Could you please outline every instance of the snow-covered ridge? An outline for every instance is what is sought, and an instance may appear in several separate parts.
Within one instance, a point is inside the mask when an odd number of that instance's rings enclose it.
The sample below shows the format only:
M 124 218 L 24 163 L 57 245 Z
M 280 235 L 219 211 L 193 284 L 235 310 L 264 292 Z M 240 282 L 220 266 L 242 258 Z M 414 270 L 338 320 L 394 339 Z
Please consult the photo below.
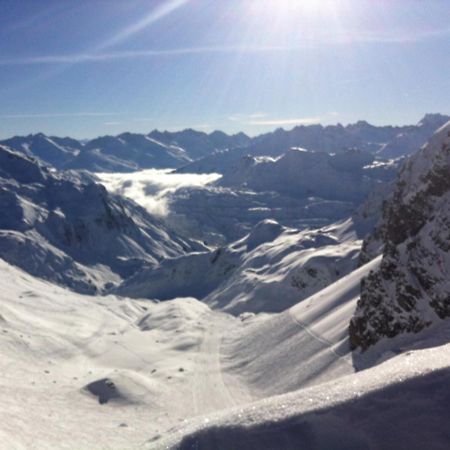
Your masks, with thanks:
M 103 186 L 83 179 L 83 175 L 57 173 L 39 165 L 36 161 L 2 146 L 0 150 L 0 207 L 5 213 L 0 216 L 0 257 L 34 274 L 82 292 L 93 292 L 103 289 L 106 284 L 116 283 L 129 276 L 144 264 L 154 264 L 161 259 L 180 255 L 191 249 L 191 244 L 165 229 L 162 223 L 152 217 L 142 208 L 128 200 L 110 195 Z
M 277 312 L 282 311 L 327 286 L 356 268 L 361 243 L 353 230 L 353 225 L 350 221 L 316 230 L 299 231 L 285 228 L 273 220 L 261 221 L 247 236 L 235 242 L 211 251 L 194 253 L 161 261 L 158 265 L 142 269 L 119 286 L 113 292 L 125 296 L 137 298 L 154 298 L 165 300 L 180 296 L 192 296 L 202 300 L 213 308 L 229 312 L 236 315 L 245 312 Z
M 117 136 L 104 136 L 82 142 L 71 138 L 49 137 L 41 133 L 33 135 L 14 137 L 0 142 L 28 156 L 36 157 L 43 163 L 63 170 L 72 169 L 83 169 L 95 172 L 130 172 L 138 170 L 153 168 L 159 169 L 180 167 L 195 159 L 222 149 L 245 145 L 249 138 L 243 134 L 230 136 L 219 132 L 208 134 L 191 130 L 175 133 L 166 132 L 162 133 L 155 130 L 149 134 L 123 133 Z

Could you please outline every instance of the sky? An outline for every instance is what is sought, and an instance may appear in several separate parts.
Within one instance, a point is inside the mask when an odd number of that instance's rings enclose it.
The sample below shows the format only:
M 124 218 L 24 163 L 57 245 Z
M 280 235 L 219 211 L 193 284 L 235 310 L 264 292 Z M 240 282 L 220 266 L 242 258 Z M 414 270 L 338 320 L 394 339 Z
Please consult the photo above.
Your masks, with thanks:
M 377 125 L 417 123 L 426 112 L 450 113 L 450 0 L 38 0 L 0 0 L 0 138 L 39 132 L 53 135 L 86 138 L 124 132 L 148 132 L 154 129 L 169 130 L 192 128 L 208 132 L 218 129 L 231 133 L 243 131 L 253 136 L 280 127 L 288 129 L 300 124 L 347 124 L 363 119 Z

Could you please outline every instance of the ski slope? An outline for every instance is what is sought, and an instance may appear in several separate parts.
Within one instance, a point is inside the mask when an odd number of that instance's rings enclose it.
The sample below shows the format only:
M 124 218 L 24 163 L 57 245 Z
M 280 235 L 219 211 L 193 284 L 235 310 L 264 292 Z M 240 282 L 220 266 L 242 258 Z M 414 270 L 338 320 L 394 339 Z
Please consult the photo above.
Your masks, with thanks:
M 0 448 L 50 448 L 69 449 L 92 448 L 140 448 L 144 445 L 159 447 L 160 441 L 173 434 L 173 428 L 204 420 L 220 411 L 232 410 L 276 393 L 283 393 L 353 373 L 350 357 L 339 350 L 354 303 L 359 280 L 372 266 L 365 267 L 341 281 L 339 297 L 334 299 L 332 287 L 316 295 L 317 307 L 311 307 L 312 298 L 281 314 L 234 317 L 226 313 L 213 311 L 206 305 L 192 298 L 182 298 L 160 303 L 147 300 L 132 300 L 120 297 L 91 297 L 77 294 L 35 278 L 0 260 L 0 369 L 3 374 L 0 389 Z M 326 330 L 325 313 L 334 319 L 336 329 Z M 297 380 L 293 377 L 299 367 L 305 367 Z M 291 339 L 285 340 L 283 333 L 291 334 Z M 262 370 L 260 380 L 254 374 Z M 274 367 L 285 375 L 276 374 Z M 281 325 L 281 333 L 275 331 Z

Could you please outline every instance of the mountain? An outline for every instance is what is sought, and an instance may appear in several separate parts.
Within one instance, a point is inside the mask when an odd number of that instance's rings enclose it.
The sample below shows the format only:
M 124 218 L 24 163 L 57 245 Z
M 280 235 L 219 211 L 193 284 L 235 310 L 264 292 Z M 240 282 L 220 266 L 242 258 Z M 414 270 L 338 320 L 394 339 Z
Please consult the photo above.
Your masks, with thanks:
M 170 132 L 166 131 L 162 132 L 155 130 L 150 133 L 149 137 L 153 138 L 168 145 L 174 145 L 182 147 L 193 160 L 197 159 L 212 153 L 217 150 L 239 147 L 246 147 L 250 141 L 249 137 L 243 133 L 240 133 L 230 136 L 220 131 L 215 131 L 209 134 L 190 129 L 177 132 Z
M 256 191 L 274 191 L 299 198 L 316 197 L 332 200 L 359 202 L 366 197 L 369 192 L 375 188 L 377 180 L 372 177 L 371 164 L 375 161 L 371 154 L 355 150 L 333 155 L 323 152 L 316 152 L 293 148 L 277 159 L 260 157 L 246 157 L 241 159 L 237 165 L 230 168 L 217 183 L 222 186 L 233 187 L 244 187 Z M 391 171 L 391 176 L 395 176 L 395 171 Z
M 364 241 L 362 261 L 366 261 L 381 251 L 383 256 L 380 268 L 372 273 L 363 281 L 360 300 L 350 325 L 351 347 L 366 349 L 383 339 L 405 334 L 417 333 L 450 316 L 450 261 L 449 257 L 450 219 L 450 121 L 438 130 L 426 146 L 407 160 L 400 173 L 393 192 L 385 204 L 382 218 L 372 235 Z
M 78 156 L 83 147 L 81 143 L 76 140 L 69 138 L 48 137 L 42 133 L 20 137 L 15 137 L 5 140 L 0 143 L 28 156 L 36 158 L 57 168 L 61 168 L 68 164 Z
M 449 116 L 438 114 L 426 114 L 422 120 L 415 126 L 405 127 L 399 131 L 397 135 L 392 139 L 377 152 L 382 158 L 395 158 L 414 153 L 414 152 L 428 141 L 435 131 L 441 127 L 450 120 Z
M 398 163 L 382 162 L 357 149 L 333 155 L 319 152 L 292 150 L 278 158 L 249 156 L 241 171 L 223 174 L 224 185 L 179 189 L 169 204 L 180 229 L 189 230 L 188 219 L 198 218 L 197 231 L 239 228 L 248 232 L 235 241 L 215 248 L 182 238 L 132 201 L 108 193 L 89 172 L 59 171 L 21 152 L 0 145 L 0 356 L 0 372 L 4 374 L 0 391 L 0 441 L 8 448 L 35 448 L 262 449 L 348 449 L 371 448 L 446 449 L 449 441 L 448 377 L 450 373 L 449 326 L 450 271 L 450 121 L 417 153 L 407 159 L 391 190 L 390 181 Z M 299 230 L 266 218 L 255 223 L 257 215 L 284 215 L 285 220 L 300 221 L 299 211 L 320 211 L 325 201 L 304 190 L 303 182 L 308 181 L 318 194 L 337 199 L 338 179 L 345 181 L 345 194 L 351 201 L 329 200 L 327 205 L 352 205 L 351 210 L 362 201 L 348 186 L 372 179 L 376 188 L 351 220 L 320 227 Z M 365 239 L 359 268 L 360 229 L 369 229 L 384 203 L 383 213 L 374 231 Z M 124 184 L 134 180 L 135 174 L 124 174 Z M 186 214 L 184 220 L 179 213 L 183 197 Z
M 396 158 L 412 153 L 428 140 L 436 129 L 446 122 L 450 117 L 439 114 L 427 114 L 417 125 L 397 127 L 388 126 L 378 127 L 362 121 L 344 126 L 340 124 L 327 126 L 317 125 L 299 126 L 289 130 L 280 129 L 251 138 L 243 133 L 229 135 L 220 131 L 215 131 L 209 134 L 191 129 L 174 132 L 154 130 L 148 134 L 124 133 L 117 136 L 103 136 L 95 139 L 79 141 L 74 139 L 47 136 L 42 133 L 4 140 L 0 143 L 32 157 L 38 158 L 41 162 L 59 169 L 83 169 L 96 172 L 128 172 L 151 168 L 183 168 L 184 172 L 217 172 L 222 173 L 246 155 L 279 157 L 294 147 L 304 148 L 313 151 L 331 153 L 340 153 L 355 149 L 378 155 L 382 159 Z
M 129 172 L 149 168 L 175 168 L 185 165 L 193 160 L 217 150 L 246 145 L 249 138 L 242 133 L 231 136 L 218 131 L 208 134 L 192 130 L 186 130 L 174 133 L 153 131 L 149 134 L 124 133 L 117 136 L 105 136 L 83 142 L 68 138 L 49 137 L 41 133 L 22 137 L 15 137 L 0 142 L 0 143 L 26 155 L 37 158 L 40 162 L 62 170 L 73 169 L 83 169 L 95 172 Z
M 4 146 L 0 146 L 0 207 L 3 212 L 0 218 L 0 255 L 3 259 L 24 269 L 33 274 L 69 287 L 80 292 L 94 292 L 102 290 L 104 286 L 128 277 L 144 264 L 154 264 L 161 259 L 180 255 L 192 248 L 191 244 L 165 229 L 162 224 L 130 200 L 108 194 L 105 188 L 76 173 L 62 174 L 39 165 L 36 160 L 13 151 Z
M 229 312 L 235 315 L 246 312 L 279 312 L 308 297 L 356 268 L 361 243 L 353 230 L 353 224 L 349 221 L 320 229 L 300 231 L 283 227 L 273 220 L 265 220 L 256 225 L 250 233 L 236 242 L 207 252 L 199 252 L 161 261 L 158 267 L 143 268 L 111 292 L 127 297 L 166 300 L 180 296 L 190 296 L 200 299 L 213 308 Z
M 411 154 L 427 141 L 439 127 L 449 120 L 450 116 L 438 114 L 427 114 L 417 125 L 405 126 L 384 126 L 378 127 L 362 121 L 344 126 L 339 124 L 327 126 L 317 125 L 298 126 L 290 130 L 281 129 L 254 137 L 245 147 L 222 151 L 207 155 L 178 169 L 178 171 L 188 173 L 208 173 L 212 172 L 225 173 L 238 165 L 238 161 L 247 156 L 262 156 L 279 157 L 293 148 L 303 148 L 310 151 L 330 153 L 347 153 L 352 150 L 357 150 L 372 154 L 381 160 L 387 160 Z
M 208 242 L 225 242 L 229 242 L 240 238 L 259 222 L 266 219 L 274 219 L 282 225 L 294 228 L 319 227 L 350 217 L 364 202 L 369 194 L 374 202 L 373 190 L 380 192 L 395 178 L 400 161 L 389 161 L 375 160 L 373 155 L 355 149 L 334 155 L 294 148 L 279 157 L 245 156 L 236 158 L 232 155 L 239 150 L 218 153 L 208 158 L 211 170 L 221 166 L 222 178 L 202 188 L 188 188 L 175 192 L 170 199 L 170 213 L 167 219 L 172 224 L 181 224 L 194 235 L 202 229 Z M 204 166 L 206 157 L 175 173 L 208 173 Z M 366 230 L 370 231 L 369 220 Z
M 351 149 L 357 149 L 373 153 L 380 153 L 384 159 L 410 154 L 426 142 L 437 129 L 450 119 L 450 116 L 445 116 L 438 114 L 427 114 L 417 125 L 396 127 L 388 126 L 375 127 L 364 121 L 360 121 L 355 124 L 350 124 L 344 127 L 340 124 L 327 126 L 318 125 L 298 126 L 289 131 L 279 129 L 272 133 L 264 134 L 255 138 L 249 147 L 249 154 L 277 156 L 292 147 L 301 147 L 306 149 L 331 153 L 337 153 Z

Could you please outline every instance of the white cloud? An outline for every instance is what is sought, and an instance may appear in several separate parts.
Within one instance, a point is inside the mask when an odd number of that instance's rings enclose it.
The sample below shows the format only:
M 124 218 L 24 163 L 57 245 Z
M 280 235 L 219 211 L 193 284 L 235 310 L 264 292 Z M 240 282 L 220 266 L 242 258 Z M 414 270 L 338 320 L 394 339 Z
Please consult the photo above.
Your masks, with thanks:
M 320 123 L 322 117 L 302 117 L 295 119 L 254 119 L 244 122 L 248 125 L 261 126 L 274 126 L 295 125 L 311 125 L 316 123 Z
M 101 181 L 109 191 L 129 197 L 148 210 L 152 214 L 160 216 L 166 216 L 169 212 L 170 196 L 178 190 L 182 188 L 193 187 L 201 187 L 220 178 L 220 174 L 186 174 L 170 173 L 171 169 L 166 170 L 151 169 L 147 170 L 125 174 L 117 173 L 105 173 L 97 174 Z
M 0 119 L 19 119 L 48 118 L 52 118 L 75 117 L 103 117 L 123 115 L 120 113 L 94 112 L 75 112 L 73 113 L 40 113 L 30 114 L 26 113 L 20 114 L 6 114 L 0 115 Z
M 93 49 L 83 53 L 52 55 L 36 55 L 27 57 L 9 58 L 0 59 L 0 65 L 6 66 L 15 65 L 54 64 L 71 64 L 145 58 L 179 56 L 200 54 L 233 53 L 272 53 L 297 51 L 302 49 L 341 45 L 381 43 L 402 44 L 414 43 L 450 35 L 450 28 L 431 30 L 408 30 L 374 31 L 349 30 L 331 35 L 324 33 L 312 38 L 305 39 L 299 45 L 248 45 L 244 43 L 229 45 L 203 46 L 168 49 L 151 49 L 110 52 L 104 51 L 155 22 L 187 2 L 182 0 L 173 3 L 172 8 L 165 8 L 163 12 L 153 12 L 145 19 L 121 31 L 114 37 Z

